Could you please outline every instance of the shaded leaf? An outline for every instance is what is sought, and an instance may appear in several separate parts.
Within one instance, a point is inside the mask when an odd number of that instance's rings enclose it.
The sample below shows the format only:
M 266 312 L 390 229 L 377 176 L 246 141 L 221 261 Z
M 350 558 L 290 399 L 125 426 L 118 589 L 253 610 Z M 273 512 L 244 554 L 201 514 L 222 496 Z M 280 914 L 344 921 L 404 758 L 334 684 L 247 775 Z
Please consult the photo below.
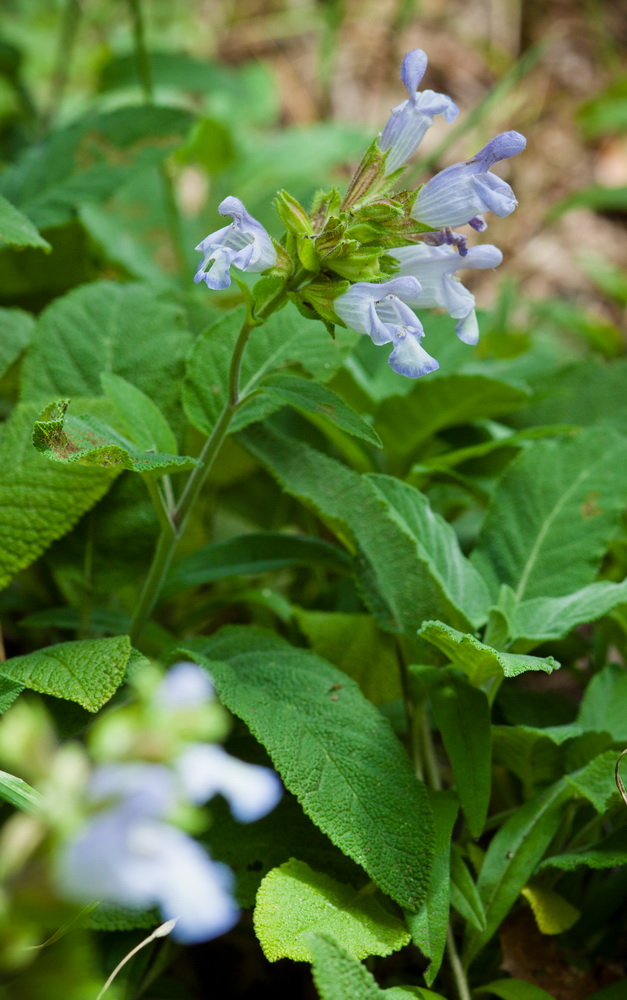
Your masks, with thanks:
M 565 637 L 575 626 L 592 622 L 606 614 L 619 604 L 627 601 L 627 580 L 620 583 L 602 582 L 593 583 L 571 594 L 560 597 L 545 597 L 524 601 L 513 608 L 510 620 L 511 638 L 522 638 L 531 639 L 536 643 Z
M 262 392 L 303 412 L 318 414 L 327 418 L 338 427 L 350 435 L 357 437 L 379 448 L 382 446 L 380 437 L 367 421 L 344 403 L 340 396 L 316 382 L 293 375 L 275 375 L 265 379 L 262 385 Z
M 30 341 L 35 322 L 34 318 L 28 313 L 19 309 L 8 309 L 0 308 L 0 378 L 25 349 Z
M 19 247 L 29 246 L 44 249 L 47 253 L 52 249 L 50 245 L 40 234 L 28 217 L 20 211 L 0 194 L 0 245 L 3 243 Z
M 624 708 L 627 703 L 627 670 L 616 664 L 609 664 L 599 673 L 594 676 L 587 686 L 578 712 L 577 723 L 585 730 L 608 733 L 614 741 L 621 743 L 627 741 L 627 715 Z

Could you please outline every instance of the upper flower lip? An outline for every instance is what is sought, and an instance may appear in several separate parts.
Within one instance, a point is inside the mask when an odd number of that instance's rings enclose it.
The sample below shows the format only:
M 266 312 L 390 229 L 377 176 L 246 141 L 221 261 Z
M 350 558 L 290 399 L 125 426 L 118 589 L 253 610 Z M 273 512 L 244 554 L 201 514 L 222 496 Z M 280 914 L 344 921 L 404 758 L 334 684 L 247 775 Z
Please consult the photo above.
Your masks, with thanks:
M 277 254 L 271 239 L 263 226 L 250 215 L 241 201 L 234 196 L 227 196 L 219 206 L 219 214 L 233 217 L 233 223 L 209 235 L 194 248 L 204 255 L 193 280 L 197 283 L 204 281 L 210 289 L 225 289 L 231 285 L 230 267 L 234 266 L 243 271 L 262 272 L 276 263 Z

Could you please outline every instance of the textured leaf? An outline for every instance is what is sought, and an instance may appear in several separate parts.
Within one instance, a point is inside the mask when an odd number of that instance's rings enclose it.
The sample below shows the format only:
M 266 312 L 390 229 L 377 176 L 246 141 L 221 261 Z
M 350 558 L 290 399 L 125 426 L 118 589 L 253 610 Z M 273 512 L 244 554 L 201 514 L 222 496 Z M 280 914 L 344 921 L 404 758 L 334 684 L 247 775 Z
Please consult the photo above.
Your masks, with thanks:
M 554 781 L 567 770 L 567 751 L 577 742 L 586 741 L 587 738 L 580 726 L 572 724 L 540 728 L 523 725 L 507 726 L 493 726 L 492 732 L 494 756 L 494 761 L 507 769 L 521 779 L 527 789 L 531 789 L 536 784 L 546 784 Z
M 599 814 L 603 815 L 614 802 L 619 800 L 619 793 L 616 786 L 615 777 L 615 769 L 617 757 L 617 750 L 608 750 L 591 760 L 586 766 L 567 776 L 567 780 L 574 790 L 587 799 Z
M 318 414 L 328 419 L 342 430 L 379 448 L 382 446 L 380 437 L 367 421 L 348 406 L 338 395 L 319 383 L 293 375 L 277 375 L 266 378 L 262 385 L 262 392 L 275 398 L 283 404 L 290 405 L 301 412 Z
M 577 723 L 585 730 L 609 733 L 613 740 L 619 743 L 627 741 L 627 714 L 625 710 L 627 703 L 627 671 L 622 667 L 615 664 L 610 664 L 592 678 L 584 693 L 577 718 Z
M 43 796 L 35 789 L 30 786 L 22 779 L 4 771 L 0 771 L 0 798 L 26 813 L 37 814 L 40 810 L 44 802 Z
M 472 878 L 457 846 L 453 843 L 451 853 L 450 884 L 450 898 L 451 906 L 473 927 L 482 932 L 486 927 L 486 920 L 484 907 L 476 885 Z
M 11 706 L 24 689 L 23 685 L 0 676 L 0 714 L 4 714 Z
M 417 380 L 409 395 L 393 396 L 383 401 L 377 412 L 377 426 L 380 431 L 387 452 L 410 456 L 420 444 L 443 428 L 458 426 L 483 418 L 493 417 L 510 412 L 525 402 L 529 395 L 527 389 L 480 375 L 440 375 L 434 382 L 426 379 Z
M 130 382 L 118 375 L 104 373 L 101 377 L 101 383 L 105 394 L 112 403 L 125 425 L 126 431 L 132 442 L 144 450 L 164 453 L 170 455 L 178 455 L 178 446 L 176 438 L 162 412 L 153 400 Z
M 130 470 L 141 473 L 157 472 L 162 475 L 188 469 L 199 464 L 197 460 L 187 456 L 170 455 L 139 449 L 97 416 L 86 414 L 80 417 L 66 414 L 70 400 L 60 400 L 45 407 L 34 425 L 33 442 L 36 451 L 50 459 L 65 465 L 78 464 L 85 466 L 97 466 Z
M 539 867 L 538 871 L 551 868 L 569 871 L 585 866 L 594 869 L 605 869 L 627 864 L 627 827 L 623 826 L 609 835 L 603 837 L 598 844 L 579 848 L 575 850 L 546 858 Z
M 206 667 L 222 700 L 233 713 L 243 718 L 256 738 L 266 747 L 287 788 L 295 794 L 307 814 L 338 847 L 362 866 L 381 889 L 406 908 L 416 910 L 425 896 L 432 853 L 433 826 L 426 788 L 416 779 L 408 759 L 383 716 L 363 696 L 355 682 L 318 657 L 251 628 L 220 631 L 215 640 L 205 644 L 203 654 L 183 652 Z M 294 755 L 294 732 L 299 733 L 299 753 Z
M 436 723 L 441 735 L 454 775 L 456 792 L 472 838 L 479 838 L 483 832 L 490 799 L 491 787 L 491 748 L 490 707 L 486 694 L 455 673 L 450 671 L 444 681 L 430 688 L 429 696 Z
M 241 371 L 241 398 L 259 388 L 265 377 L 290 365 L 299 364 L 319 382 L 328 382 L 337 371 L 359 335 L 338 327 L 336 339 L 332 339 L 323 324 L 305 319 L 291 303 L 271 316 L 267 322 L 253 330 L 244 353 Z M 241 307 L 219 319 L 196 341 L 188 360 L 183 396 L 185 411 L 191 423 L 203 432 L 210 433 L 226 400 L 229 367 L 234 347 L 245 313 Z M 286 401 L 261 393 L 248 401 L 236 412 L 231 429 L 236 431 L 280 408 Z
M 30 340 L 35 323 L 34 318 L 28 313 L 19 309 L 10 309 L 0 308 L 0 378 L 19 356 L 27 346 Z
M 19 247 L 34 247 L 46 250 L 48 253 L 52 249 L 50 245 L 40 234 L 29 218 L 21 212 L 5 198 L 0 195 L 0 246 L 3 243 Z
M 32 427 L 38 410 L 31 406 L 19 406 L 0 432 L 0 468 L 5 471 L 0 481 L 0 508 L 2 512 L 0 523 L 0 587 L 5 586 L 12 577 L 35 560 L 55 540 L 67 533 L 84 513 L 96 503 L 107 490 L 118 470 L 71 468 L 55 466 L 36 453 L 32 445 Z
M 152 286 L 99 281 L 78 288 L 52 303 L 39 317 L 32 343 L 22 367 L 22 395 L 25 400 L 46 403 L 57 397 L 96 397 L 102 395 L 100 376 L 103 372 L 117 374 L 136 385 L 158 403 L 168 418 L 178 403 L 184 358 L 191 336 L 182 329 L 183 313 L 177 305 L 160 297 Z
M 381 631 L 370 615 L 305 610 L 296 608 L 294 613 L 300 628 L 306 636 L 313 651 L 336 666 L 358 682 L 365 696 L 376 705 L 402 698 L 402 688 L 398 655 L 394 638 Z
M 474 636 L 462 633 L 440 621 L 425 621 L 418 633 L 439 649 L 460 669 L 465 672 L 473 685 L 480 686 L 493 677 L 514 677 L 529 671 L 542 671 L 550 674 L 561 665 L 551 657 L 540 658 L 528 655 L 505 653 L 495 650 L 479 641 Z
M 577 625 L 591 623 L 606 614 L 619 604 L 627 601 L 627 580 L 620 583 L 602 582 L 593 583 L 572 594 L 559 597 L 544 597 L 522 602 L 515 607 L 510 619 L 511 638 L 523 638 L 530 639 L 537 643 L 564 637 Z
M 449 620 L 471 628 L 471 617 L 478 617 L 485 592 L 480 580 L 461 552 L 453 528 L 431 510 L 425 497 L 413 488 L 384 476 L 361 476 L 345 466 L 297 441 L 264 426 L 250 429 L 241 435 L 241 440 L 254 455 L 267 465 L 284 489 L 314 507 L 334 530 L 342 529 L 353 537 L 359 548 L 357 564 L 365 597 L 383 628 L 413 635 L 424 619 L 432 616 L 436 608 Z
M 538 442 L 526 449 L 508 468 L 493 495 L 473 561 L 497 598 L 500 584 L 508 584 L 514 591 L 517 601 L 545 596 L 558 597 L 571 593 L 592 583 L 609 542 L 617 530 L 627 488 L 627 438 L 607 429 L 590 428 L 570 438 Z
M 356 891 L 353 887 L 339 882 L 325 874 L 315 871 L 303 861 L 292 859 L 267 874 L 259 888 L 254 914 L 254 928 L 266 957 L 272 962 L 285 957 L 298 961 L 310 961 L 311 957 L 307 943 L 307 933 L 329 933 L 352 957 L 360 959 L 373 955 L 385 956 L 399 949 L 410 940 L 410 935 L 401 920 L 390 913 L 375 896 Z
M 407 921 L 413 942 L 430 961 L 428 969 L 424 974 L 426 982 L 430 986 L 438 974 L 443 958 L 449 923 L 449 900 L 451 836 L 458 810 L 457 800 L 449 793 L 435 793 L 431 797 L 435 823 L 435 851 L 427 899 L 417 914 L 407 914 Z
M 488 993 L 498 997 L 502 1000 L 555 1000 L 546 991 L 532 983 L 516 979 L 505 979 L 491 983 L 476 990 L 478 994 Z
M 192 123 L 191 114 L 181 109 L 145 106 L 134 106 L 103 113 L 92 113 L 66 127 L 54 131 L 38 144 L 29 148 L 0 178 L 2 193 L 11 201 L 25 211 L 39 228 L 63 225 L 72 217 L 74 207 L 82 202 L 103 201 L 135 173 L 157 165 L 178 146 Z
M 96 712 L 111 698 L 121 683 L 131 654 L 131 647 L 128 635 L 115 637 L 67 642 L 44 648 L 35 652 L 9 659 L 1 665 L 3 675 L 37 692 L 76 702 L 89 711 Z
M 263 532 L 246 535 L 209 545 L 176 563 L 166 581 L 163 594 L 170 595 L 188 587 L 203 585 L 229 576 L 265 573 L 298 566 L 321 565 L 342 572 L 350 570 L 351 562 L 345 551 L 318 538 L 274 532 Z
M 313 960 L 312 973 L 315 985 L 322 1000 L 382 1000 L 383 994 L 370 972 L 356 959 L 352 957 L 329 935 L 311 934 L 307 943 Z
M 469 930 L 465 950 L 466 955 L 469 960 L 489 941 L 509 911 L 536 868 L 555 833 L 560 821 L 564 805 L 572 793 L 564 781 L 559 781 L 517 809 L 498 831 L 493 838 L 486 853 L 478 880 L 478 888 L 485 906 L 487 927 L 483 932 Z
M 571 928 L 581 916 L 581 912 L 555 891 L 547 887 L 537 886 L 524 887 L 521 893 L 531 906 L 540 933 L 551 935 L 560 934 Z
M 627 399 L 624 389 L 627 376 L 627 359 L 621 358 L 608 363 L 603 360 L 589 357 L 567 368 L 545 374 L 537 379 L 536 392 L 531 402 L 513 415 L 512 421 L 516 426 L 560 422 L 585 426 L 596 424 L 611 426 L 623 431 L 627 423 Z

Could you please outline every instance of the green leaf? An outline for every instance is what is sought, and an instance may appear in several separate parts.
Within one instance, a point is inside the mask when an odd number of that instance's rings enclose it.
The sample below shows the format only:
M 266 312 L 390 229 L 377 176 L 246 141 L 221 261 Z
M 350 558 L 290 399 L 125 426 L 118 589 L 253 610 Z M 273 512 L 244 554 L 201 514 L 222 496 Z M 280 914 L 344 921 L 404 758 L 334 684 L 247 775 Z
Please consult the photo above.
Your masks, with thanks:
M 368 700 L 377 705 L 402 698 L 402 687 L 397 649 L 394 638 L 380 630 L 371 616 L 366 614 L 314 611 L 295 608 L 294 613 L 299 626 L 307 638 L 314 652 L 330 662 L 355 680 Z
M 559 825 L 564 807 L 572 792 L 562 779 L 518 808 L 495 834 L 486 853 L 478 880 L 478 888 L 485 907 L 487 927 L 482 933 L 470 928 L 466 941 L 465 950 L 466 959 L 470 960 L 482 949 L 496 931 L 540 862 Z
M 271 962 L 285 957 L 298 961 L 310 961 L 311 957 L 307 942 L 307 933 L 327 932 L 354 958 L 361 959 L 372 955 L 387 956 L 409 942 L 410 936 L 402 921 L 387 910 L 376 896 L 356 891 L 352 886 L 341 883 L 325 874 L 314 870 L 302 861 L 292 859 L 266 875 L 259 888 L 254 914 L 254 928 L 266 957 Z
M 26 246 L 40 248 L 49 253 L 52 249 L 50 245 L 40 234 L 29 218 L 11 204 L 7 199 L 0 195 L 0 247 L 3 243 L 15 246 L 22 247 Z
M 544 597 L 526 601 L 515 606 L 510 618 L 511 639 L 526 638 L 536 643 L 563 638 L 577 625 L 591 623 L 606 614 L 619 604 L 627 601 L 627 580 L 620 583 L 613 583 L 604 581 L 593 583 L 571 594 L 560 597 Z
M 561 665 L 551 656 L 542 658 L 526 655 L 500 652 L 484 644 L 471 635 L 462 633 L 440 621 L 425 621 L 418 633 L 443 652 L 455 666 L 467 674 L 471 683 L 478 687 L 484 684 L 493 677 L 514 677 L 529 671 L 542 671 L 550 674 Z
M 588 356 L 585 360 L 538 378 L 533 401 L 512 416 L 512 423 L 516 426 L 523 426 L 556 422 L 587 426 L 597 424 L 608 426 L 624 431 L 627 420 L 627 400 L 624 388 L 627 375 L 627 359 L 623 358 L 608 363 Z
M 319 414 L 333 422 L 336 426 L 353 436 L 357 437 L 379 448 L 382 446 L 380 437 L 367 421 L 344 403 L 340 396 L 316 382 L 293 375 L 276 375 L 266 378 L 262 384 L 262 392 L 305 413 Z
M 503 979 L 478 988 L 475 992 L 480 993 L 490 993 L 504 1000 L 554 1000 L 554 998 L 543 989 L 531 983 L 516 979 Z
M 479 931 L 484 931 L 487 926 L 484 907 L 476 885 L 462 857 L 457 845 L 453 843 L 451 853 L 450 882 L 450 904 L 462 916 L 464 920 Z
M 279 532 L 260 532 L 241 536 L 222 542 L 213 543 L 182 559 L 174 565 L 162 592 L 163 596 L 168 596 L 190 587 L 198 586 L 231 576 L 267 573 L 297 566 L 325 566 L 343 573 L 350 570 L 351 562 L 345 551 L 336 546 L 315 537 L 292 535 Z
M 180 109 L 144 105 L 127 107 L 104 113 L 91 113 L 67 126 L 52 132 L 38 144 L 28 148 L 0 178 L 2 193 L 27 214 L 39 228 L 59 226 L 70 220 L 76 206 L 83 202 L 102 201 L 136 173 L 157 165 L 177 147 L 189 129 L 192 119 L 188 112 Z
M 560 934 L 570 929 L 577 921 L 581 915 L 580 911 L 559 894 L 546 886 L 530 885 L 523 888 L 521 895 L 529 902 L 538 928 L 542 934 L 551 935 Z
M 35 789 L 30 786 L 22 779 L 4 771 L 0 771 L 0 798 L 26 813 L 37 814 L 40 810 L 44 801 L 43 796 Z
M 377 427 L 380 431 L 386 452 L 395 455 L 412 456 L 419 445 L 443 428 L 459 426 L 483 418 L 488 418 L 509 413 L 526 401 L 530 393 L 526 388 L 480 375 L 453 374 L 440 376 L 433 381 L 423 379 L 416 382 L 409 395 L 392 396 L 381 403 L 377 413 Z
M 0 308 L 0 378 L 25 349 L 30 341 L 35 322 L 33 317 L 28 313 L 19 309 L 8 309 Z
M 567 776 L 566 780 L 578 794 L 586 798 L 600 815 L 605 814 L 614 801 L 618 801 L 619 797 L 615 779 L 615 771 L 617 756 L 616 750 L 608 750 L 597 756 L 581 769 Z
M 322 934 L 310 934 L 307 944 L 313 960 L 312 973 L 315 985 L 322 1000 L 382 1000 L 383 994 L 370 972 L 356 959 L 349 955 L 331 936 Z
M 550 868 L 571 871 L 583 866 L 593 869 L 607 869 L 627 864 L 627 827 L 624 826 L 601 839 L 597 844 L 582 847 L 546 858 L 539 867 L 539 871 Z
M 586 743 L 589 739 L 580 726 L 572 724 L 539 728 L 524 725 L 506 726 L 493 726 L 492 733 L 495 763 L 506 768 L 522 780 L 526 789 L 532 789 L 536 784 L 543 785 L 554 781 L 567 770 L 567 752 L 578 742 Z
M 33 442 L 36 451 L 54 461 L 67 465 L 75 464 L 125 469 L 141 473 L 156 472 L 161 475 L 191 468 L 199 464 L 194 458 L 141 450 L 98 417 L 91 414 L 84 414 L 81 418 L 66 414 L 70 400 L 60 400 L 46 407 L 34 425 Z
M 428 969 L 424 974 L 426 982 L 430 986 L 438 974 L 443 958 L 449 923 L 449 897 L 451 836 L 458 810 L 458 803 L 450 792 L 432 794 L 431 799 L 435 823 L 435 851 L 427 898 L 418 913 L 410 914 L 406 917 L 413 941 L 430 961 Z
M 121 683 L 131 654 L 131 647 L 128 635 L 115 637 L 67 642 L 47 647 L 31 653 L 9 659 L 0 665 L 2 675 L 37 692 L 76 702 L 90 712 L 96 712 L 111 698 Z
M 479 838 L 483 832 L 490 799 L 491 787 L 491 748 L 490 707 L 486 694 L 469 683 L 465 678 L 450 671 L 442 682 L 430 688 L 429 696 L 436 724 L 441 734 L 445 749 L 452 767 L 457 795 L 472 837 Z
M 597 573 L 599 564 L 618 525 L 627 489 L 627 438 L 606 429 L 589 428 L 572 437 L 538 442 L 528 448 L 511 464 L 494 492 L 473 561 L 497 598 L 500 584 L 507 584 L 514 590 L 517 601 L 544 596 L 559 597 L 587 586 Z
M 252 733 L 266 747 L 287 788 L 296 795 L 305 812 L 338 847 L 361 865 L 380 888 L 407 909 L 418 909 L 426 893 L 432 853 L 432 818 L 426 790 L 414 775 L 411 764 L 383 716 L 362 695 L 356 683 L 322 659 L 249 627 L 223 630 L 199 652 L 183 653 L 206 667 L 224 704 L 247 723 Z M 293 755 L 294 732 L 299 732 L 299 753 Z
M 594 676 L 586 687 L 577 718 L 577 723 L 585 730 L 608 733 L 616 743 L 627 742 L 627 715 L 624 708 L 627 703 L 627 673 L 624 668 L 615 664 L 609 664 L 599 673 Z
M 319 382 L 329 382 L 360 335 L 338 328 L 335 340 L 331 338 L 324 325 L 304 318 L 292 304 L 288 303 L 282 310 L 271 315 L 267 322 L 253 330 L 245 350 L 242 363 L 240 399 L 259 389 L 265 377 L 287 366 L 300 365 Z M 225 403 L 228 389 L 228 372 L 234 347 L 245 313 L 241 307 L 219 319 L 196 341 L 188 360 L 183 400 L 187 417 L 194 426 L 205 433 L 210 433 Z M 232 430 L 236 431 L 280 408 L 286 401 L 265 393 L 256 395 L 243 403 L 232 420 Z
M 314 507 L 334 530 L 352 536 L 359 549 L 357 563 L 365 598 L 384 629 L 413 635 L 424 619 L 432 617 L 435 609 L 457 624 L 470 628 L 472 619 L 479 620 L 486 593 L 480 579 L 462 553 L 452 527 L 432 511 L 426 498 L 411 487 L 385 476 L 361 476 L 338 462 L 265 426 L 258 426 L 240 435 L 244 445 L 271 470 L 283 489 Z
M 165 453 L 167 455 L 178 455 L 178 449 L 176 438 L 162 412 L 153 400 L 133 384 L 120 376 L 105 372 L 101 377 L 102 388 L 123 421 L 130 440 L 142 450 Z
M 99 281 L 78 288 L 52 303 L 39 317 L 33 339 L 22 368 L 22 395 L 25 400 L 46 403 L 51 399 L 65 397 L 97 397 L 103 393 L 100 379 L 102 372 L 117 374 L 130 381 L 157 402 L 168 418 L 178 411 L 183 362 L 191 337 L 183 328 L 184 315 L 179 306 L 158 295 L 152 286 L 130 283 L 124 284 L 107 281 Z
M 70 467 L 54 466 L 34 451 L 32 444 L 32 428 L 37 411 L 34 406 L 18 406 L 0 432 L 0 469 L 10 470 L 10 476 L 5 474 L 0 481 L 0 508 L 4 512 L 0 524 L 0 587 L 5 586 L 12 577 L 35 560 L 55 540 L 66 534 L 84 513 L 96 503 L 108 489 L 118 470 L 87 469 L 76 466 Z

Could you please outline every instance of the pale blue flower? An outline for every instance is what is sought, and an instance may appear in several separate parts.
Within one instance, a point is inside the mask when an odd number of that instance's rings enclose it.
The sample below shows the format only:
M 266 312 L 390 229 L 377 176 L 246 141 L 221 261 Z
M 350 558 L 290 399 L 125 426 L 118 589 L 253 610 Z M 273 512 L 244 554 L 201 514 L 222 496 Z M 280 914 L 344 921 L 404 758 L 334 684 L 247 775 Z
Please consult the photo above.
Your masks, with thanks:
M 195 804 L 201 804 L 217 793 L 226 798 L 236 819 L 242 822 L 250 822 L 259 818 L 274 808 L 282 794 L 282 786 L 275 772 L 263 766 L 249 764 L 232 757 L 220 745 L 195 743 L 188 746 L 176 760 L 175 767 L 187 799 Z
M 502 262 L 502 253 L 496 246 L 482 245 L 468 248 L 463 258 L 453 246 L 430 246 L 420 244 L 393 249 L 388 252 L 400 262 L 399 275 L 416 277 L 420 284 L 420 292 L 416 297 L 407 300 L 410 307 L 442 307 L 457 321 L 456 334 L 466 344 L 477 344 L 479 332 L 475 311 L 475 298 L 453 274 L 461 268 L 479 269 L 496 267 Z
M 243 271 L 254 272 L 262 272 L 276 263 L 276 251 L 269 236 L 264 227 L 247 212 L 242 202 L 236 197 L 230 196 L 222 201 L 218 210 L 221 215 L 233 217 L 233 223 L 207 236 L 195 249 L 203 254 L 203 259 L 193 280 L 197 283 L 204 281 L 210 289 L 225 289 L 231 285 L 230 267 L 234 266 Z
M 409 98 L 393 108 L 378 145 L 383 152 L 388 151 L 384 173 L 388 175 L 403 165 L 417 148 L 427 130 L 433 123 L 435 114 L 442 114 L 447 122 L 452 122 L 458 113 L 458 108 L 449 96 L 429 90 L 417 92 L 418 86 L 424 74 L 427 64 L 427 56 L 420 48 L 407 53 L 403 60 L 401 72 L 401 79 L 408 92 Z
M 481 231 L 486 225 L 480 214 L 488 210 L 500 217 L 508 216 L 516 207 L 517 201 L 510 185 L 499 177 L 489 172 L 489 168 L 498 161 L 519 154 L 525 147 L 526 139 L 516 131 L 499 134 L 470 160 L 447 167 L 426 183 L 419 191 L 411 212 L 413 218 L 435 228 L 468 224 Z
M 420 294 L 420 283 L 413 277 L 399 277 L 380 284 L 364 282 L 355 283 L 333 303 L 335 312 L 350 328 L 368 335 L 376 345 L 391 343 L 395 346 L 388 360 L 393 370 L 407 377 L 415 378 L 437 369 L 439 365 L 422 347 L 420 343 L 424 333 L 421 322 L 406 303 Z
M 156 691 L 154 697 L 157 704 L 174 709 L 196 707 L 211 700 L 214 694 L 214 689 L 207 673 L 196 664 L 191 662 L 181 662 L 172 666 L 167 672 Z

